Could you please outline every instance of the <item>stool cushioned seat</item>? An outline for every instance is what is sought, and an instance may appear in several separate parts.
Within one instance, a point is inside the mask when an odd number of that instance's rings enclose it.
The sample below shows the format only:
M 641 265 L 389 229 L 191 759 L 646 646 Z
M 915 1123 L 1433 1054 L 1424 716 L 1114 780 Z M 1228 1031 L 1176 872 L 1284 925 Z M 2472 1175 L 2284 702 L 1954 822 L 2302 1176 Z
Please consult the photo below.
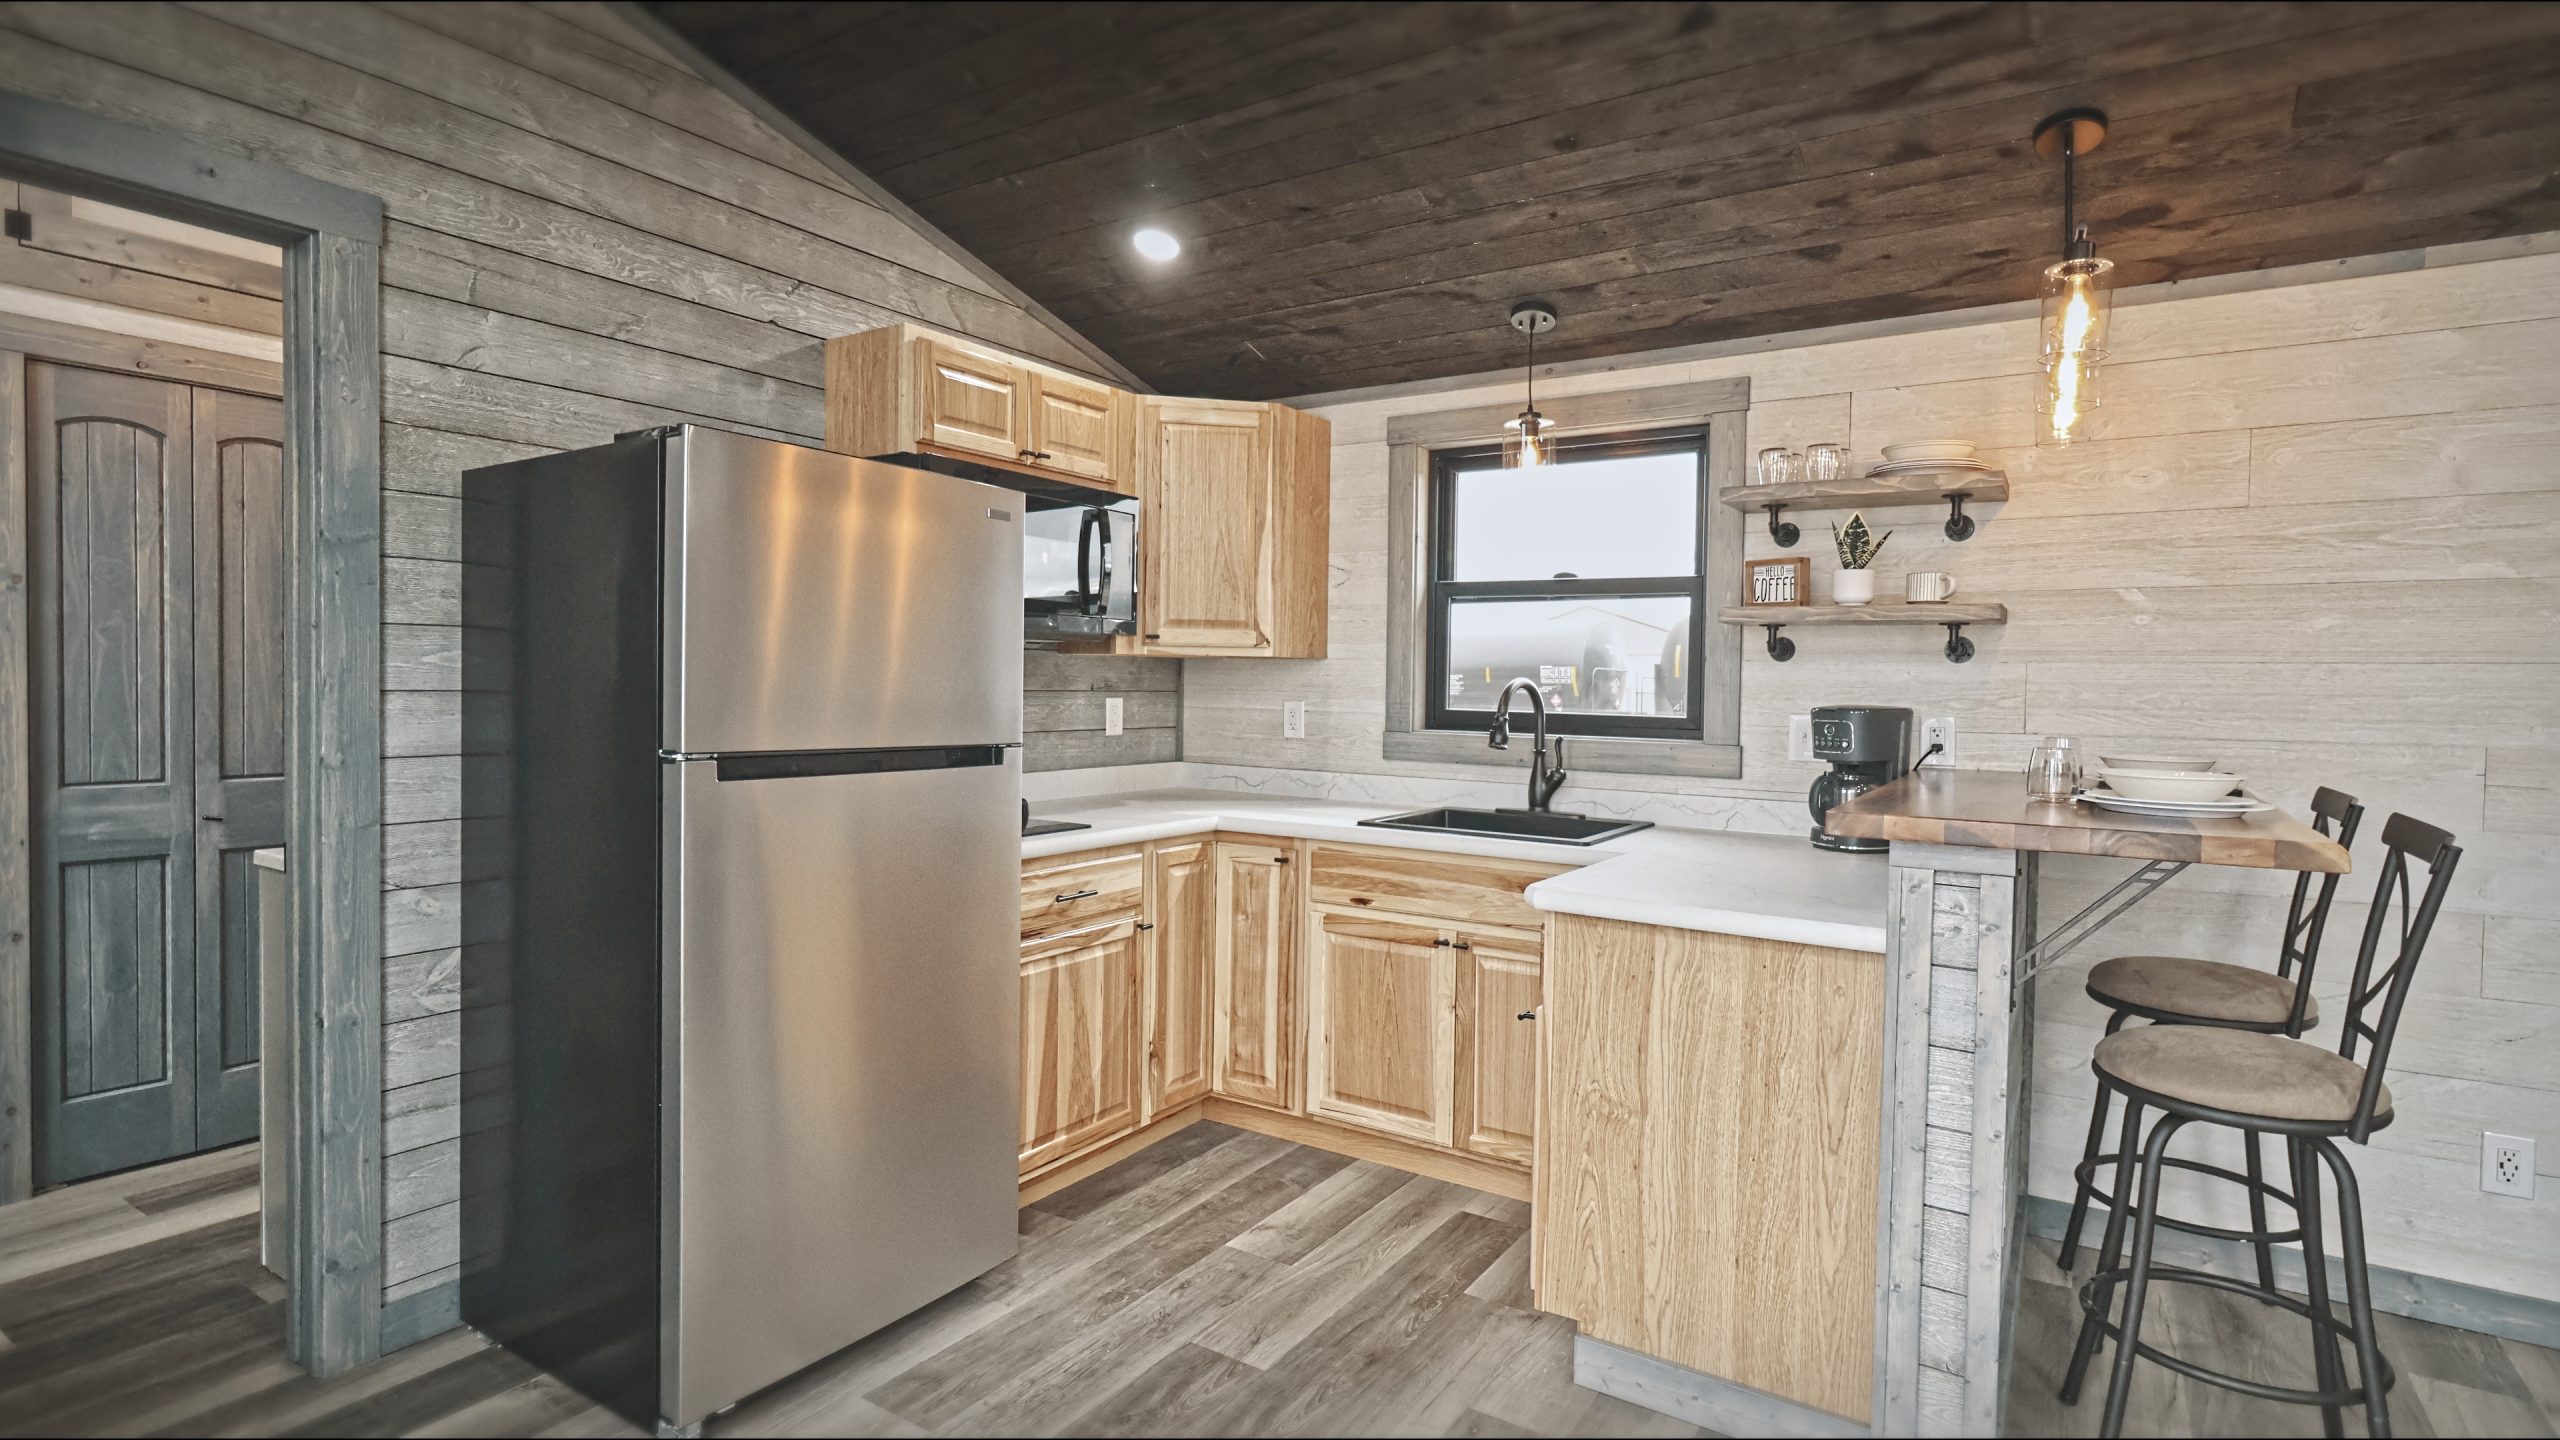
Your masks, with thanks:
M 2282 1027 L 2288 1020 L 2295 993 L 2294 982 L 2267 971 L 2234 964 L 2171 955 L 2138 955 L 2108 959 L 2092 967 L 2085 982 L 2088 992 L 2103 1003 L 2225 1024 Z M 2318 1013 L 2316 998 L 2306 1001 L 2305 1026 L 2316 1024 Z
M 2282 1121 L 2346 1124 L 2355 1116 L 2366 1068 L 2320 1046 L 2280 1036 L 2211 1027 L 2153 1025 L 2122 1031 L 2101 1041 L 2094 1052 L 2093 1065 L 2108 1080 L 2171 1100 L 2225 1112 Z M 2380 1091 L 2374 1113 L 2378 1119 L 2390 1115 L 2392 1102 L 2387 1086 Z

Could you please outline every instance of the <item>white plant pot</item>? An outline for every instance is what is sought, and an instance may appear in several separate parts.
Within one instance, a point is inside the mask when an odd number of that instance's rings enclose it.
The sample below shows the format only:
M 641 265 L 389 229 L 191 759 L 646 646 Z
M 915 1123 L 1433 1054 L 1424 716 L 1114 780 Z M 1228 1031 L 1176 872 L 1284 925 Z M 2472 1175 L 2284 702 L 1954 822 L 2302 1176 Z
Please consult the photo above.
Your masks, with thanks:
M 1874 595 L 1874 574 L 1870 569 L 1840 570 L 1835 572 L 1832 589 L 1834 603 L 1842 605 L 1862 605 L 1872 602 Z

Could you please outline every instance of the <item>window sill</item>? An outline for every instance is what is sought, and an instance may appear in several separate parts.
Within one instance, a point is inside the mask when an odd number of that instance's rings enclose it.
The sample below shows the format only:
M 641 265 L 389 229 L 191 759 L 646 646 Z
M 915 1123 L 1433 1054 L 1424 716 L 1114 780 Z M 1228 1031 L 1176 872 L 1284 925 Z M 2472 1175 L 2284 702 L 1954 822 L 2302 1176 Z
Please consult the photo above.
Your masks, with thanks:
M 1605 737 L 1567 736 L 1567 769 L 1595 774 L 1668 775 L 1731 779 L 1742 775 L 1742 759 L 1740 745 Z M 1382 755 L 1387 760 L 1451 764 L 1469 764 L 1515 770 L 1525 763 L 1517 748 L 1511 752 L 1493 751 L 1480 731 L 1389 731 L 1383 736 Z M 1515 747 L 1523 746 L 1529 738 L 1525 730 L 1515 728 Z

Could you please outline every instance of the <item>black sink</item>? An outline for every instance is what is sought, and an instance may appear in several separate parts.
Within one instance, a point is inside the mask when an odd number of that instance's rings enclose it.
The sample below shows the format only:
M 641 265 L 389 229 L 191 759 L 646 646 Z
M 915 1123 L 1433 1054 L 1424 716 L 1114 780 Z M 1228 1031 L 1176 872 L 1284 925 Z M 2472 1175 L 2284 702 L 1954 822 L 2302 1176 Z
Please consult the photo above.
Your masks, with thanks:
M 1584 847 L 1650 827 L 1652 822 L 1610 820 L 1570 814 L 1516 810 L 1488 810 L 1445 807 L 1361 820 L 1363 826 L 1530 841 Z
M 1027 838 L 1088 829 L 1092 828 L 1089 823 L 1064 820 L 1026 821 L 1021 835 Z

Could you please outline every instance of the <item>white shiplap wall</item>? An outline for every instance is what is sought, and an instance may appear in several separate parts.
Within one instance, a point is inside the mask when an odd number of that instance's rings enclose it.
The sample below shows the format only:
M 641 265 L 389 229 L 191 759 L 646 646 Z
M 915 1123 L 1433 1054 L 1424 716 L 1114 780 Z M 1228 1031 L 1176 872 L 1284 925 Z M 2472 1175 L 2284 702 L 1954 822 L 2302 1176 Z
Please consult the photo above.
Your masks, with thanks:
M 2483 259 L 2381 273 L 2122 305 L 2093 441 L 2062 451 L 2031 446 L 2033 322 L 2006 318 L 1834 343 L 1769 343 L 1743 355 L 1648 364 L 1643 357 L 1539 386 L 1542 409 L 1570 425 L 1571 394 L 1740 375 L 1752 380 L 1749 447 L 1844 440 L 1864 463 L 1886 443 L 1944 436 L 1975 439 L 2012 475 L 2013 493 L 1962 546 L 1938 533 L 1942 512 L 1894 511 L 1878 590 L 1895 595 L 1908 569 L 1951 570 L 1963 594 L 2007 603 L 2008 626 L 1976 630 L 1977 660 L 1949 666 L 1931 630 L 1800 630 L 1795 661 L 1773 664 L 1751 634 L 1742 671 L 1745 773 L 1733 782 L 1579 776 L 1564 796 L 1621 807 L 1652 791 L 1686 822 L 1793 831 L 1814 767 L 1784 760 L 1787 717 L 1822 703 L 1892 703 L 1958 719 L 1960 764 L 2015 768 L 2038 733 L 2210 750 L 2297 810 L 2319 783 L 2359 793 L 2371 814 L 2356 860 L 2370 871 L 2383 815 L 2402 809 L 2455 830 L 2468 852 L 2393 1058 L 2400 1121 L 2358 1154 L 2375 1263 L 2550 1300 L 2560 1299 L 2560 585 L 2560 253 L 2540 236 Z M 1518 771 L 1382 761 L 1386 418 L 1516 397 L 1515 374 L 1425 397 L 1315 401 L 1336 435 L 1331 659 L 1305 662 L 1185 661 L 1184 758 L 1194 764 L 1514 783 Z M 2287 876 L 2196 868 L 2043 982 L 2034 1119 L 2034 1192 L 2066 1196 L 2092 1086 L 2086 1060 L 2104 1015 L 2081 994 L 2077 969 L 2107 954 L 2162 949 L 2271 961 Z M 2541 1194 L 2531 1201 L 2485 1196 L 2476 1187 L 2482 1129 L 2540 1137 Z M 2049 860 L 2043 913 L 2066 915 L 2124 869 L 2122 862 Z M 2322 984 L 2334 1012 L 2371 881 L 2346 881 Z M 1818 596 L 1828 596 L 1827 514 L 1802 516 Z M 1384 783 L 1228 770 L 1227 780 L 1320 789 Z M 1308 740 L 1279 738 L 1284 699 L 1310 700 Z M 1747 553 L 1778 553 L 1760 526 Z

